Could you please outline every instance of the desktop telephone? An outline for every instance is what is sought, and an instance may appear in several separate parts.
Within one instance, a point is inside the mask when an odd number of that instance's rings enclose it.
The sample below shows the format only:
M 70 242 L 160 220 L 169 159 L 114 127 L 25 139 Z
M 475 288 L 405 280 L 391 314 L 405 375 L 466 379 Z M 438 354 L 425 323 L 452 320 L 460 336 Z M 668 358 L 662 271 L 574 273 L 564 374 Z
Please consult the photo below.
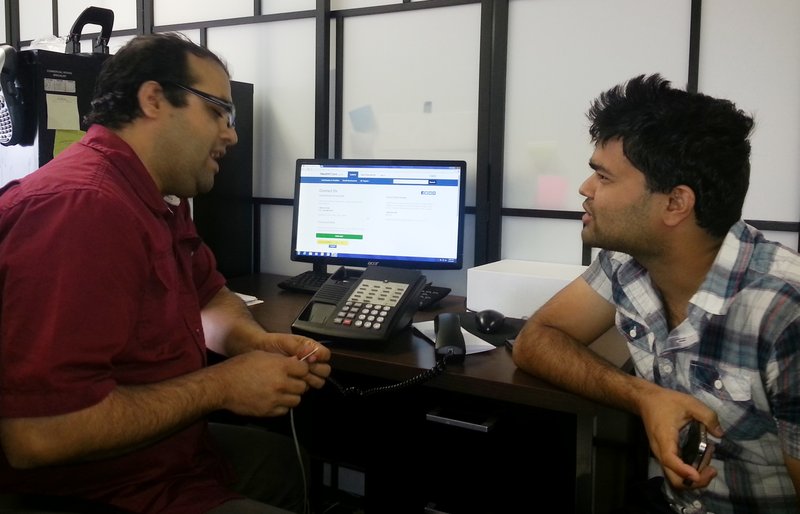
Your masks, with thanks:
M 24 126 L 26 114 L 25 109 L 25 100 L 22 94 L 23 89 L 18 78 L 18 56 L 14 47 L 6 45 L 0 45 L 0 143 L 4 146 L 16 145 L 22 141 L 24 133 Z
M 291 326 L 292 332 L 313 337 L 349 341 L 382 341 L 388 339 L 395 331 L 407 327 L 418 308 L 420 294 L 426 283 L 426 277 L 415 270 L 369 266 L 359 275 L 353 277 L 353 270 L 342 267 L 332 274 L 314 295 Z

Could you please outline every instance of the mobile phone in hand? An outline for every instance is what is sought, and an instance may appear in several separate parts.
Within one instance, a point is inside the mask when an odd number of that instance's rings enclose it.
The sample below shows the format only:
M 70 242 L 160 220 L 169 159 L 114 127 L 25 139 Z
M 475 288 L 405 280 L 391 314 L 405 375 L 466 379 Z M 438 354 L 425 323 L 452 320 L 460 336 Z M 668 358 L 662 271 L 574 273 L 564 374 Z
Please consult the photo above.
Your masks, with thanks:
M 706 467 L 709 464 L 713 450 L 713 442 L 709 441 L 707 427 L 695 419 L 681 429 L 679 442 L 681 455 L 681 459 L 686 463 L 694 467 L 699 471 Z

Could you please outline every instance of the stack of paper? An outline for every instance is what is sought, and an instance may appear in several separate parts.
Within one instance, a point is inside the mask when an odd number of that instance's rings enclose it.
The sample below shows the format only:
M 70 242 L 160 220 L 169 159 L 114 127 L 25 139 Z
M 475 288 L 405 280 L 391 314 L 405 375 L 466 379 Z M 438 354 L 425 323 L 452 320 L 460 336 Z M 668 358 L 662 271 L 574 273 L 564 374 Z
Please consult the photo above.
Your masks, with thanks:
M 258 304 L 263 303 L 263 300 L 258 299 L 257 297 L 244 294 L 240 293 L 234 293 L 238 296 L 244 301 L 247 306 L 250 306 Z
M 492 350 L 496 348 L 495 346 L 489 343 L 467 331 L 462 326 L 461 331 L 464 337 L 466 354 L 472 354 Z M 432 342 L 436 341 L 436 335 L 434 327 L 434 320 L 429 321 L 419 322 L 413 324 L 414 327 Z

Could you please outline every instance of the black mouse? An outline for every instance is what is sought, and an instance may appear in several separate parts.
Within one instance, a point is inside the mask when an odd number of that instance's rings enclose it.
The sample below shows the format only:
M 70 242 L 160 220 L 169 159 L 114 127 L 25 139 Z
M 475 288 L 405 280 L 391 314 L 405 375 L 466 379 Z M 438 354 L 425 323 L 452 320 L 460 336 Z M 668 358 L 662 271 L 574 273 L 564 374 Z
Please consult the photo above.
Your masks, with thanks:
M 505 317 L 503 314 L 495 310 L 487 309 L 476 313 L 475 318 L 478 330 L 481 332 L 489 334 L 494 333 L 501 329 L 504 325 Z

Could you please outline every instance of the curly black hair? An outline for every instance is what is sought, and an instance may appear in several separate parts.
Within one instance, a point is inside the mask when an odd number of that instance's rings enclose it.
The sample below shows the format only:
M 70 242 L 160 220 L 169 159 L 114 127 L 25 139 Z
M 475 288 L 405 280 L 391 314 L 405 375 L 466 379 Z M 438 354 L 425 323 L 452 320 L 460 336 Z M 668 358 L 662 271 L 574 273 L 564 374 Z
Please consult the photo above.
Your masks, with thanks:
M 648 188 L 653 192 L 668 193 L 677 185 L 686 185 L 693 190 L 696 198 L 695 213 L 698 225 L 715 237 L 722 238 L 734 223 L 741 218 L 742 208 L 749 185 L 751 147 L 749 137 L 754 125 L 753 118 L 740 110 L 730 101 L 672 88 L 667 80 L 656 74 L 650 76 L 640 75 L 601 94 L 592 104 L 588 113 L 591 141 L 603 145 L 611 139 L 621 139 L 624 154 L 633 165 L 645 175 Z
M 169 85 L 176 83 L 192 86 L 199 79 L 190 75 L 188 61 L 189 54 L 216 62 L 229 74 L 226 64 L 215 54 L 207 49 L 197 45 L 183 35 L 175 33 L 164 33 L 138 36 L 127 43 L 113 56 L 104 63 L 96 83 L 90 112 L 86 115 L 84 120 L 87 125 L 96 123 L 116 130 L 131 122 L 143 114 L 139 106 L 137 96 L 139 88 L 146 81 L 153 80 L 162 84 L 165 90 L 165 96 L 172 105 L 179 106 L 186 105 L 186 91 Z

